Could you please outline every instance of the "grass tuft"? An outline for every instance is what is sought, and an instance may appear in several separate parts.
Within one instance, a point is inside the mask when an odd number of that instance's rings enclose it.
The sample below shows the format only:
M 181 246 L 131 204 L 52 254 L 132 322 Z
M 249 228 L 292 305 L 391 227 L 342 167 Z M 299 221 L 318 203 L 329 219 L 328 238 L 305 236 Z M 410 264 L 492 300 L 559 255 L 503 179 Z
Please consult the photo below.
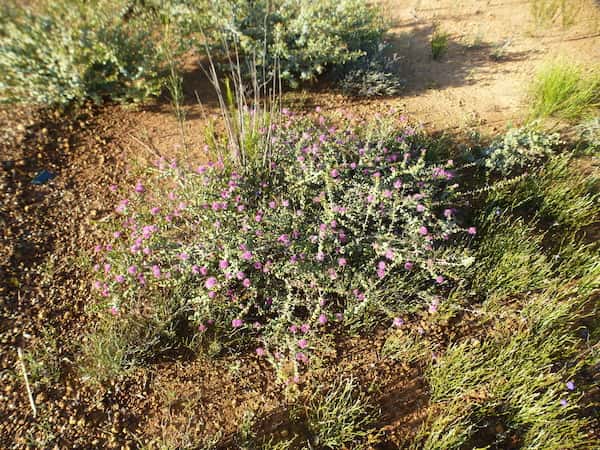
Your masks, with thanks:
M 600 72 L 597 67 L 587 70 L 576 64 L 565 60 L 559 60 L 545 65 L 538 73 L 531 88 L 531 115 L 535 118 L 542 118 L 553 117 L 570 121 L 575 121 L 592 116 L 598 109 L 600 105 Z

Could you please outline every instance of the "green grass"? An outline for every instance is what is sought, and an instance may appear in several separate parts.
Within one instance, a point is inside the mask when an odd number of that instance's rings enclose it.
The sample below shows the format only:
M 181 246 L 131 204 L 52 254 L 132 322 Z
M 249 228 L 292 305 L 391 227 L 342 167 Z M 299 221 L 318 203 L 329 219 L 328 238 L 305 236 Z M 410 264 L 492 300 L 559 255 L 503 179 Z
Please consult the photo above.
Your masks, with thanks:
M 374 419 L 372 408 L 369 404 L 368 399 L 360 390 L 356 381 L 352 379 L 339 380 L 325 393 L 319 390 L 313 393 L 306 402 L 305 413 L 307 421 L 307 427 L 310 433 L 314 437 L 316 448 L 339 449 L 351 444 L 351 448 L 360 449 L 374 433 L 372 426 Z
M 536 118 L 542 118 L 553 117 L 570 121 L 575 121 L 592 116 L 597 111 L 600 104 L 600 72 L 597 67 L 587 70 L 571 61 L 562 60 L 545 64 L 538 73 L 531 87 L 531 117 Z
M 436 60 L 440 59 L 445 53 L 447 51 L 449 34 L 445 32 L 438 31 L 436 30 L 432 36 L 431 41 L 431 45 L 432 59 Z

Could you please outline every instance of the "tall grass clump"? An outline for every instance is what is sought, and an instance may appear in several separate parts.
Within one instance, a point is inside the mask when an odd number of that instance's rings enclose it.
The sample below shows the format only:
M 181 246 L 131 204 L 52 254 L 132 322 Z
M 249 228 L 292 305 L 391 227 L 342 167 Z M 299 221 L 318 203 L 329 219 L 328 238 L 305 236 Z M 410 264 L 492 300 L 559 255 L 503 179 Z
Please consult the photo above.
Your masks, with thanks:
M 6 102 L 19 102 L 41 105 L 62 105 L 87 99 L 100 102 L 108 98 L 118 101 L 139 101 L 160 92 L 162 84 L 162 62 L 160 48 L 153 36 L 156 24 L 154 16 L 145 9 L 136 7 L 127 15 L 126 2 L 111 2 L 105 1 L 87 2 L 73 0 L 56 2 L 42 2 L 33 11 L 21 6 L 4 6 L 7 13 L 0 36 L 0 100 Z
M 590 116 L 597 112 L 600 105 L 600 73 L 596 67 L 587 70 L 576 64 L 563 60 L 548 63 L 539 71 L 531 87 L 531 115 L 536 118 L 554 117 L 570 121 L 576 121 Z

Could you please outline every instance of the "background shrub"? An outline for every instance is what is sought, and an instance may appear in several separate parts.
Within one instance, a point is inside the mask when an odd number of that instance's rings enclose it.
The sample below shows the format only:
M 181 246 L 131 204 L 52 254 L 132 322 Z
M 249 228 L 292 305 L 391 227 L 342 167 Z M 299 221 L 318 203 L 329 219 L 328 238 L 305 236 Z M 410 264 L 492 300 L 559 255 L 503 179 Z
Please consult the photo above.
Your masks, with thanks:
M 259 75 L 264 72 L 267 77 L 279 69 L 282 79 L 292 87 L 298 86 L 301 82 L 312 81 L 328 69 L 341 66 L 377 51 L 384 31 L 383 21 L 376 8 L 358 0 L 326 0 L 317 2 L 306 0 L 256 0 L 227 0 L 213 3 L 212 22 L 207 33 L 213 50 L 222 56 L 237 50 L 243 60 L 255 60 Z
M 154 23 L 148 10 L 134 6 L 132 10 L 125 8 L 126 2 L 112 2 L 104 1 L 88 2 L 74 1 L 49 2 L 39 5 L 35 12 L 17 7 L 7 8 L 11 12 L 3 24 L 3 31 L 0 35 L 0 100 L 7 102 L 23 102 L 35 104 L 66 104 L 88 98 L 98 102 L 108 98 L 119 101 L 137 101 L 160 92 L 161 84 L 161 52 L 152 35 Z

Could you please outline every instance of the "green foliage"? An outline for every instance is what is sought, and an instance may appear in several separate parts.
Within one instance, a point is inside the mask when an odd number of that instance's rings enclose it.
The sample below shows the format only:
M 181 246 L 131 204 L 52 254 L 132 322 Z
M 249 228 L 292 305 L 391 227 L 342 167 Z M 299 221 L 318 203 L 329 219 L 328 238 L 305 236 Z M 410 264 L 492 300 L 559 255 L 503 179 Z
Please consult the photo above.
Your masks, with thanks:
M 330 68 L 344 65 L 368 54 L 376 52 L 384 30 L 382 20 L 377 9 L 359 0 L 326 0 L 317 2 L 306 0 L 252 0 L 226 0 L 213 3 L 213 12 L 209 15 L 213 20 L 207 32 L 213 50 L 219 50 L 218 54 L 225 55 L 237 51 L 242 59 L 253 61 L 258 69 L 258 76 L 265 79 L 278 73 L 289 86 L 295 87 L 304 82 L 313 80 Z M 243 65 L 242 70 L 248 71 L 248 67 Z
M 460 448 L 470 442 L 481 442 L 500 447 L 517 440 L 522 448 L 556 449 L 569 448 L 587 448 L 591 443 L 587 430 L 590 421 L 577 415 L 579 394 L 567 390 L 566 382 L 572 380 L 579 367 L 565 362 L 578 356 L 578 346 L 583 343 L 574 335 L 574 325 L 581 313 L 582 299 L 577 297 L 573 301 L 573 291 L 558 284 L 527 300 L 519 323 L 499 323 L 491 339 L 454 345 L 429 369 L 428 378 L 431 388 L 431 400 L 442 409 L 427 427 L 425 449 Z
M 342 69 L 345 73 L 342 78 L 340 83 L 342 91 L 347 95 L 351 95 L 364 97 L 385 96 L 391 96 L 399 94 L 403 86 L 403 81 L 399 78 L 396 68 L 398 61 L 396 57 L 392 58 L 386 57 L 383 53 L 383 47 L 379 51 L 376 55 L 368 55 L 361 58 L 354 63 L 348 64 Z
M 306 403 L 305 410 L 308 430 L 314 438 L 316 448 L 333 449 L 339 449 L 349 445 L 354 449 L 369 448 L 364 446 L 369 438 L 375 436 L 375 431 L 372 427 L 374 422 L 373 409 L 369 404 L 368 398 L 360 391 L 356 382 L 352 379 L 340 380 L 332 385 L 327 392 L 318 391 L 312 394 Z
M 161 65 L 160 50 L 152 38 L 153 26 L 150 15 L 141 10 L 129 18 L 124 17 L 124 2 L 111 2 L 105 1 L 85 2 L 78 0 L 45 3 L 35 12 L 14 6 L 3 27 L 3 32 L 0 36 L 0 100 L 7 102 L 22 102 L 36 104 L 63 105 L 89 98 L 99 103 L 105 98 L 121 101 L 138 101 L 159 93 L 161 88 Z
M 436 30 L 433 34 L 431 38 L 431 47 L 432 59 L 436 60 L 440 59 L 445 53 L 448 47 L 448 42 L 449 34 L 438 30 Z
M 480 241 L 476 256 L 476 263 L 472 273 L 472 286 L 475 291 L 488 296 L 492 295 L 511 296 L 542 288 L 546 285 L 549 276 L 551 272 L 551 266 L 546 256 L 541 251 L 541 243 L 542 237 L 536 235 L 534 227 L 526 225 L 522 219 L 515 219 L 511 217 L 494 213 L 483 218 L 479 227 L 485 237 Z
M 491 191 L 488 197 L 488 205 L 533 213 L 536 218 L 565 228 L 578 229 L 585 227 L 599 220 L 600 180 L 595 172 L 587 173 L 577 166 L 582 163 L 567 154 L 554 157 L 540 170 L 532 173 L 515 184 Z
M 483 150 L 481 159 L 477 162 L 482 166 L 486 168 L 489 172 L 505 176 L 529 169 L 549 157 L 560 142 L 560 136 L 557 134 L 550 134 L 538 131 L 534 128 L 530 126 L 522 128 L 515 128 L 511 129 L 499 139 L 495 141 Z
M 587 70 L 572 62 L 564 60 L 559 60 L 547 64 L 540 70 L 531 86 L 531 115 L 536 118 L 554 117 L 570 121 L 576 121 L 591 116 L 597 111 L 600 104 L 600 73 L 596 66 Z

